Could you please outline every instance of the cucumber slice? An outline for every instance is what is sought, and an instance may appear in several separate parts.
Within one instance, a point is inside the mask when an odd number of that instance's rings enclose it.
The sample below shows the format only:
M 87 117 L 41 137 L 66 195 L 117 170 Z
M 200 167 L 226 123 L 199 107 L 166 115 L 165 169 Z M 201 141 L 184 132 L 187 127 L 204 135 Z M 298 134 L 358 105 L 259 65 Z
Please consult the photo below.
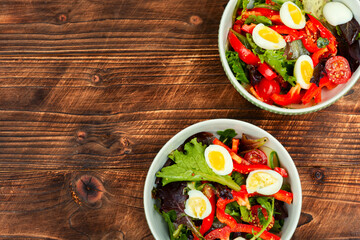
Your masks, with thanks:
M 280 167 L 280 164 L 278 156 L 276 151 L 266 146 L 261 146 L 259 149 L 263 151 L 266 155 L 268 159 L 267 164 L 271 169 L 274 169 L 276 167 Z

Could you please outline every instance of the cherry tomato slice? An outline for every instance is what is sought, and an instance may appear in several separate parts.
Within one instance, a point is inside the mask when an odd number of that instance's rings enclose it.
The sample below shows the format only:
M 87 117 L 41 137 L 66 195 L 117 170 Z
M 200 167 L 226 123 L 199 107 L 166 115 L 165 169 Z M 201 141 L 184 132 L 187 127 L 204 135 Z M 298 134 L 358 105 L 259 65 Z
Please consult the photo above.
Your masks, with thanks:
M 349 80 L 351 76 L 351 72 L 349 64 L 346 58 L 345 58 L 341 56 L 334 56 L 327 60 L 326 64 L 325 65 L 325 70 L 329 78 L 329 80 L 337 84 L 341 84 L 345 83 Z
M 272 79 L 263 78 L 259 83 L 256 88 L 260 97 L 261 97 L 264 99 L 270 99 L 271 95 L 272 95 L 275 93 L 279 94 L 281 89 L 279 84 L 276 80 Z
M 246 160 L 252 164 L 261 164 L 266 165 L 268 160 L 266 155 L 262 150 L 258 149 L 255 149 L 248 152 L 244 155 L 245 160 Z
M 259 217 L 259 211 L 261 210 L 262 213 L 266 220 L 268 219 L 268 215 L 266 209 L 264 208 L 260 205 L 255 205 L 251 207 L 251 213 L 253 218 L 250 224 L 261 228 L 263 227 L 260 222 Z M 275 220 L 273 216 L 272 215 L 272 219 L 270 223 L 266 229 L 267 231 L 271 229 L 273 227 Z

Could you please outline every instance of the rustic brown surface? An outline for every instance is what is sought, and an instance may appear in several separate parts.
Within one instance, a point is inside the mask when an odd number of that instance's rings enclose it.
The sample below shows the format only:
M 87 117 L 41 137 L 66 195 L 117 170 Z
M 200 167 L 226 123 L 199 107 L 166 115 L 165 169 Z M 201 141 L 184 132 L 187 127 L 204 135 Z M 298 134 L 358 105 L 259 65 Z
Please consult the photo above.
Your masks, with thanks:
M 219 60 L 217 46 L 217 34 L 220 17 L 227 1 L 183 0 L 179 1 L 111 0 L 68 0 L 64 1 L 24 0 L 1 0 L 0 27 L 0 223 L 0 239 L 153 239 L 144 218 L 142 196 L 145 177 L 152 160 L 163 144 L 181 129 L 203 120 L 217 118 L 234 118 L 252 123 L 271 133 L 286 147 L 298 167 L 303 189 L 303 214 L 293 239 L 360 239 L 360 193 L 359 189 L 360 169 L 360 88 L 359 83 L 344 97 L 332 106 L 319 112 L 300 116 L 281 116 L 258 109 L 240 96 L 226 78 Z M 104 184 L 101 199 L 94 205 L 81 203 L 73 193 L 80 176 L 90 176 Z

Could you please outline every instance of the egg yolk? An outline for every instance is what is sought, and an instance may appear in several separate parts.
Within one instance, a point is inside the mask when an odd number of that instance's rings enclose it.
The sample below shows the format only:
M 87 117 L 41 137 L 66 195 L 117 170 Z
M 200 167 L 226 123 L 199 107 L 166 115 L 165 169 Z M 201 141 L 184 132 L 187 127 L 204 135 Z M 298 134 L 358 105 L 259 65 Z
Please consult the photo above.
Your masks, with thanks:
M 293 20 L 294 23 L 296 24 L 300 24 L 302 17 L 301 11 L 295 6 L 291 4 L 288 4 L 288 8 L 290 15 Z
M 311 65 L 308 61 L 305 61 L 301 62 L 301 67 L 300 65 L 301 70 L 301 74 L 303 79 L 306 84 L 310 84 L 311 77 L 313 76 L 313 69 Z
M 272 176 L 271 174 L 263 172 L 258 172 L 253 174 L 251 180 L 248 185 L 247 187 L 249 191 L 255 192 L 259 188 L 263 188 L 271 185 L 275 183 L 276 183 L 277 179 Z
M 271 42 L 274 43 L 279 43 L 280 41 L 280 35 L 276 32 L 273 30 L 269 28 L 266 27 L 261 29 L 258 32 L 259 36 L 266 40 Z
M 201 218 L 204 213 L 206 209 L 206 203 L 204 199 L 200 197 L 190 197 L 188 201 L 188 205 L 191 210 L 196 218 Z
M 225 159 L 222 153 L 218 151 L 212 151 L 210 152 L 209 152 L 208 156 L 210 164 L 214 169 L 219 171 L 224 170 L 225 166 Z

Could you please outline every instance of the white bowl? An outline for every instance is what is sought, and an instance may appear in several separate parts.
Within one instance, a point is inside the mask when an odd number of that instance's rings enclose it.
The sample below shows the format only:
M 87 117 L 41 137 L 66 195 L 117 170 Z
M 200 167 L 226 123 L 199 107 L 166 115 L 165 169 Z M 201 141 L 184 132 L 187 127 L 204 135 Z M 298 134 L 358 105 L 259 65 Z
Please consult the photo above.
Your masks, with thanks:
M 267 104 L 257 99 L 242 86 L 235 77 L 230 68 L 226 59 L 225 52 L 228 48 L 228 42 L 227 38 L 229 30 L 232 28 L 232 18 L 233 12 L 236 6 L 237 0 L 230 0 L 227 5 L 224 11 L 220 22 L 218 40 L 220 58 L 223 67 L 228 78 L 235 88 L 243 97 L 255 105 L 261 108 L 275 113 L 289 115 L 303 114 L 317 111 L 327 107 L 334 103 L 349 91 L 360 77 L 360 67 L 354 72 L 350 80 L 346 84 L 342 84 L 330 91 L 325 89 L 322 90 L 322 100 L 319 104 L 309 107 L 299 106 L 295 109 L 285 108 Z M 333 1 L 341 2 L 348 6 L 352 11 L 357 21 L 360 22 L 360 0 L 335 0 Z
M 282 231 L 281 240 L 290 240 L 297 226 L 301 211 L 302 195 L 300 179 L 295 165 L 292 159 L 284 147 L 272 135 L 258 127 L 242 121 L 229 119 L 216 119 L 201 122 L 190 126 L 179 132 L 164 145 L 156 156 L 151 165 L 146 178 L 144 190 L 144 208 L 147 221 L 150 229 L 156 240 L 165 240 L 169 239 L 169 234 L 167 225 L 158 212 L 155 211 L 154 207 L 155 201 L 150 194 L 155 184 L 155 175 L 163 166 L 168 159 L 168 155 L 173 150 L 177 148 L 189 137 L 196 133 L 204 131 L 212 133 L 216 135 L 216 131 L 231 128 L 235 130 L 240 137 L 244 133 L 253 138 L 259 138 L 266 137 L 270 140 L 265 144 L 277 152 L 280 160 L 281 166 L 285 168 L 288 172 L 289 176 L 288 180 L 291 186 L 294 197 L 292 205 L 285 204 L 288 211 L 289 216 L 285 221 Z

